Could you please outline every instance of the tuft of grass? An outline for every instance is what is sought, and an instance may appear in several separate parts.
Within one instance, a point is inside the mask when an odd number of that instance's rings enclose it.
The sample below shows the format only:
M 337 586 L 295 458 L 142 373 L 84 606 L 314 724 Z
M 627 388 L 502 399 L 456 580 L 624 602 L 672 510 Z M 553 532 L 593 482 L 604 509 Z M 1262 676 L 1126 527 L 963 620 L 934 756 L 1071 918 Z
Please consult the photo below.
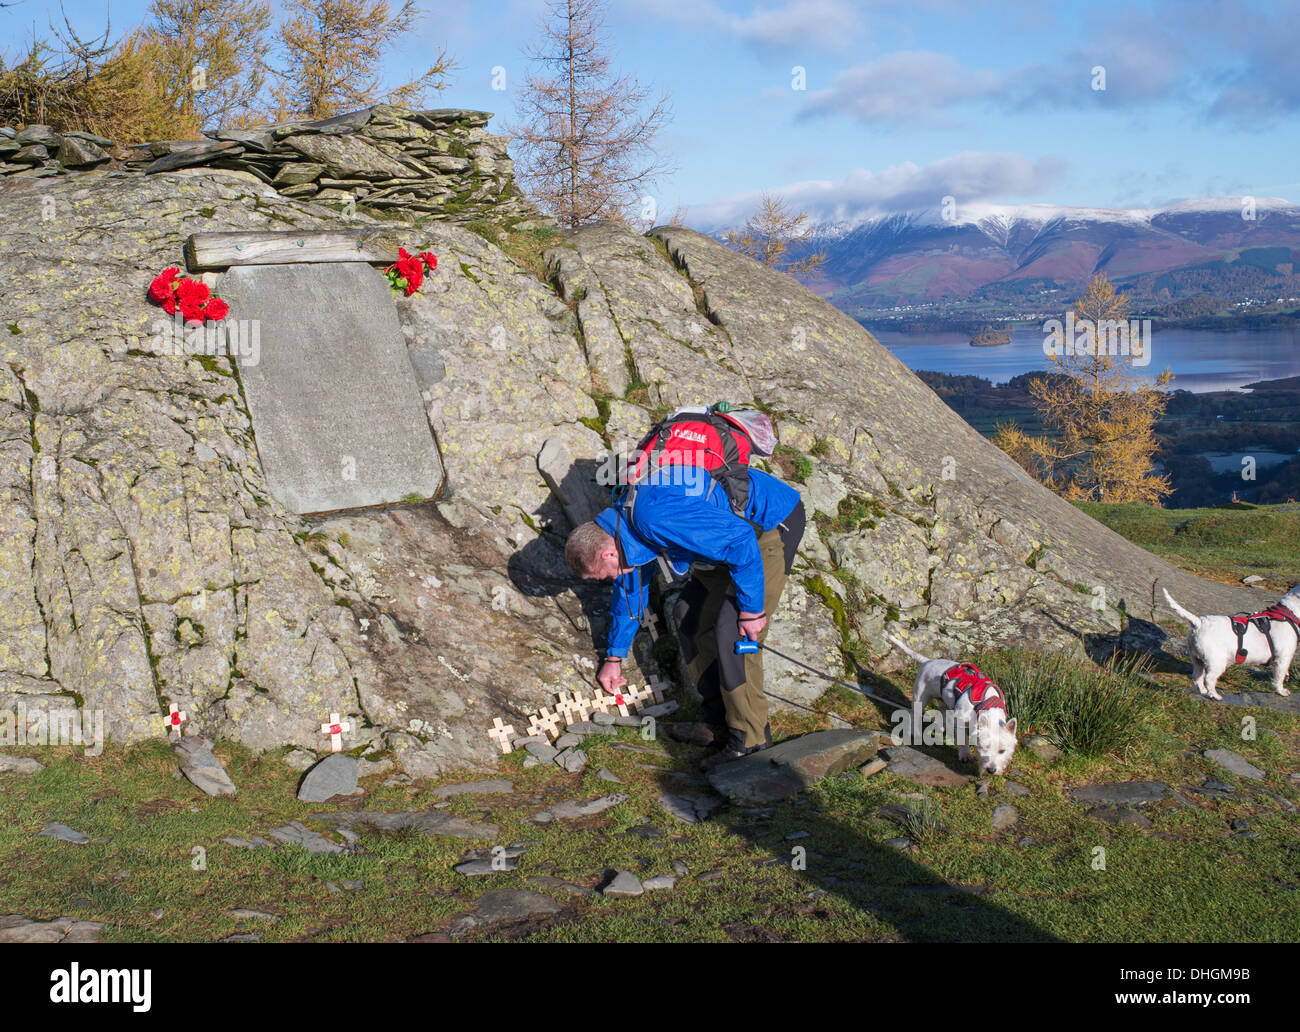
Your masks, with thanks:
M 926 796 L 910 802 L 904 825 L 908 836 L 917 844 L 927 844 L 938 838 L 944 830 L 939 809 L 931 797 Z
M 1100 666 L 1084 663 L 1064 653 L 1041 656 L 1019 650 L 1012 650 L 980 658 L 979 665 L 1006 693 L 1009 709 L 1022 729 L 1032 728 L 1046 735 L 1064 750 L 1093 758 L 1114 752 L 1133 741 L 1155 706 L 1150 686 L 1140 678 L 1150 665 L 1146 657 L 1117 657 Z
M 873 529 L 876 525 L 876 521 L 885 516 L 888 510 L 876 500 L 851 494 L 839 503 L 837 514 L 831 522 L 829 529 L 836 532 L 851 532 L 866 529 Z

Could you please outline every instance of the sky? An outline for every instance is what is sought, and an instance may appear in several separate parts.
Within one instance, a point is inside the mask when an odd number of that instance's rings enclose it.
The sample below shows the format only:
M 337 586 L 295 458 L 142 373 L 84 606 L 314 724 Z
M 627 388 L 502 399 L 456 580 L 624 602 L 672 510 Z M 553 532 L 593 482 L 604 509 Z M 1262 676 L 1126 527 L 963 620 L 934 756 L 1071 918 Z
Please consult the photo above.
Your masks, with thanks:
M 752 212 L 762 190 L 778 193 L 822 223 L 955 202 L 1145 208 L 1201 197 L 1300 198 L 1300 3 L 1181 0 L 1150 2 L 890 0 L 610 0 L 604 26 L 614 74 L 630 76 L 653 96 L 668 92 L 674 118 L 656 144 L 675 169 L 647 189 L 664 221 L 680 204 L 688 224 L 703 229 L 739 224 Z M 545 0 L 478 0 L 454 5 L 417 0 L 426 14 L 408 42 L 385 62 L 394 83 L 445 47 L 456 63 L 450 86 L 428 105 L 494 111 L 493 132 L 512 120 L 526 75 L 539 70 L 526 54 L 549 10 Z M 146 20 L 148 0 L 62 0 L 68 18 L 79 31 L 102 30 L 107 13 L 116 34 Z M 59 9 L 43 0 L 23 0 L 0 12 L 0 45 L 8 55 Z

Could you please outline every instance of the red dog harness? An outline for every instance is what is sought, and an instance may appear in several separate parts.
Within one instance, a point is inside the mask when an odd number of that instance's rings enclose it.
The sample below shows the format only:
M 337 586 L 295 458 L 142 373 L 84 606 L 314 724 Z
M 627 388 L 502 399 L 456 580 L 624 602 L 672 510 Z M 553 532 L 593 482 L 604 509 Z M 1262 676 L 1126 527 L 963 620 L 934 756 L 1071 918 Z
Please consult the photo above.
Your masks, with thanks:
M 1248 653 L 1244 643 L 1244 637 L 1252 623 L 1266 636 L 1270 650 L 1270 664 L 1276 656 L 1276 650 L 1271 635 L 1272 621 L 1279 621 L 1288 623 L 1293 627 L 1300 639 L 1300 619 L 1285 606 L 1278 604 L 1253 614 L 1239 614 L 1229 617 L 1232 628 L 1237 638 L 1238 644 L 1235 659 L 1235 664 L 1241 664 L 1246 660 Z
M 950 668 L 941 677 L 945 688 L 950 681 L 958 695 L 969 694 L 972 703 L 977 714 L 988 709 L 1001 709 L 1005 712 L 1005 700 L 999 687 L 973 664 L 963 663 Z

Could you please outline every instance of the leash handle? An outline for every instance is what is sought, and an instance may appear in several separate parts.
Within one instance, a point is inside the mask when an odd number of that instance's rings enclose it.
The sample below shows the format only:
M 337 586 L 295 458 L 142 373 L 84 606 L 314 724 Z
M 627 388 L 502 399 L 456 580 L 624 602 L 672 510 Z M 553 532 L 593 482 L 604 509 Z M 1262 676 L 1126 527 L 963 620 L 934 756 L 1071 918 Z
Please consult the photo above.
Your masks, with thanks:
M 757 654 L 760 648 L 760 643 L 755 640 L 742 637 L 736 640 L 734 647 L 734 651 L 736 655 Z

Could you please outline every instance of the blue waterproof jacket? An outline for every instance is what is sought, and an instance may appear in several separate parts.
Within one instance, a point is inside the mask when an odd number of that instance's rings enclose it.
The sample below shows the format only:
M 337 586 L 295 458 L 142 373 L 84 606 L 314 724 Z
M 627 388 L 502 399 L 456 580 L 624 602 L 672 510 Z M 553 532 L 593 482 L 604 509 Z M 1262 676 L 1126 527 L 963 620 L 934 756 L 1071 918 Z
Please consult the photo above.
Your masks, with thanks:
M 726 492 L 700 467 L 676 467 L 686 475 L 638 485 L 630 516 L 627 506 L 612 506 L 597 515 L 594 522 L 617 540 L 630 572 L 617 577 L 613 583 L 607 656 L 626 656 L 643 618 L 648 601 L 650 575 L 641 568 L 663 554 L 677 574 L 685 573 L 693 561 L 725 566 L 731 571 L 740 610 L 755 613 L 764 611 L 764 575 L 754 524 L 766 531 L 777 527 L 801 501 L 798 492 L 773 476 L 751 468 L 749 473 L 751 485 L 746 520 L 732 512 Z

